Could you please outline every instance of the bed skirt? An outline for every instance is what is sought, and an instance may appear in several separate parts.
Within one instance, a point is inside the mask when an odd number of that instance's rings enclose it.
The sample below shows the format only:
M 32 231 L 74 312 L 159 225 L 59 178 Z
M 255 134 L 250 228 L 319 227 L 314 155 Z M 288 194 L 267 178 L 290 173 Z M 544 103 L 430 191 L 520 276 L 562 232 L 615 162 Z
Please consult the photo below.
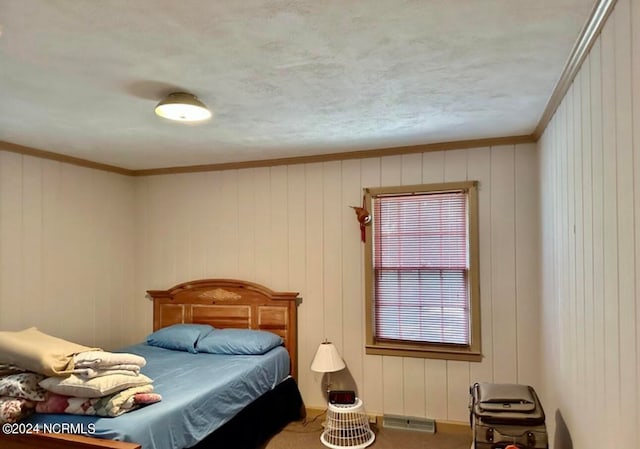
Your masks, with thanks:
M 301 395 L 294 379 L 290 377 L 271 390 L 260 397 L 247 406 L 233 418 L 196 445 L 192 449 L 218 449 L 223 448 L 246 449 L 254 449 L 259 447 L 291 421 L 299 420 L 304 417 L 305 410 Z

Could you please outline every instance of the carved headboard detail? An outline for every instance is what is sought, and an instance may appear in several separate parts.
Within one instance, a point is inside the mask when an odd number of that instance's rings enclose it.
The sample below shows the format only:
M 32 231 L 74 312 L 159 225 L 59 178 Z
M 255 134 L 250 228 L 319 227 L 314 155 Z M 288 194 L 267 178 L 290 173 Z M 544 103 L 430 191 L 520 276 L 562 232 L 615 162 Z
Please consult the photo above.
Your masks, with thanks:
M 242 298 L 242 296 L 236 293 L 231 292 L 220 288 L 215 288 L 217 289 L 204 291 L 197 296 L 202 299 L 223 300 L 227 300 L 229 301 L 234 300 L 238 300 Z
M 245 281 L 228 279 L 204 279 L 181 283 L 168 290 L 150 290 L 146 292 L 154 302 L 153 323 L 154 331 L 174 324 L 183 323 L 209 324 L 217 328 L 241 328 L 265 330 L 278 334 L 282 337 L 291 359 L 291 375 L 297 378 L 297 306 L 299 301 L 298 292 L 275 292 L 261 285 Z

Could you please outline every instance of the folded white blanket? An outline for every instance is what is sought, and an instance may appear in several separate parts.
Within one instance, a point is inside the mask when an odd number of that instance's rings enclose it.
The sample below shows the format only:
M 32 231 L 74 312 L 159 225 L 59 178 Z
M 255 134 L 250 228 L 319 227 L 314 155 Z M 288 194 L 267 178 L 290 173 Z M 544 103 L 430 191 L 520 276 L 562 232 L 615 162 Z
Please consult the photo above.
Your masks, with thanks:
M 97 377 L 105 376 L 115 374 L 120 374 L 124 375 L 137 376 L 140 372 L 140 367 L 136 365 L 114 365 L 113 368 L 104 369 L 84 368 L 75 368 L 72 373 L 84 379 L 91 379 Z
M 88 379 L 72 374 L 66 377 L 56 376 L 52 376 L 44 379 L 37 384 L 48 391 L 62 395 L 85 398 L 100 398 L 123 390 L 127 388 L 151 384 L 153 380 L 143 374 L 133 375 L 112 374 Z
M 102 369 L 108 369 L 116 367 L 115 369 L 122 369 L 118 366 L 127 365 L 134 365 L 138 367 L 142 367 L 146 365 L 146 360 L 142 357 L 134 354 L 124 353 L 115 353 L 100 351 L 85 351 L 74 355 L 74 369 L 87 368 L 92 368 L 97 370 Z

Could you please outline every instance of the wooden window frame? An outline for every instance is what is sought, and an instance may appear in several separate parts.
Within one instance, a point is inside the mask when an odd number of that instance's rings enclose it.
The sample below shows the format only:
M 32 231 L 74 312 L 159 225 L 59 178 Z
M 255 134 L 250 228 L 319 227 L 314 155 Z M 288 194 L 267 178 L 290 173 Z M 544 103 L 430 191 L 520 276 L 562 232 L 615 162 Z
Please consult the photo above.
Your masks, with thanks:
M 373 226 L 366 226 L 365 266 L 366 354 L 426 358 L 478 362 L 482 361 L 481 344 L 479 262 L 478 199 L 478 181 L 473 181 L 443 183 L 371 188 L 364 188 L 365 206 L 368 211 L 373 211 L 372 198 L 380 195 L 397 194 L 428 193 L 454 191 L 466 191 L 468 201 L 469 245 L 469 264 L 468 279 L 469 285 L 470 341 L 469 345 L 454 345 L 408 342 L 394 342 L 376 341 L 374 333 L 375 325 L 375 317 L 373 308 L 374 290 L 373 257 Z

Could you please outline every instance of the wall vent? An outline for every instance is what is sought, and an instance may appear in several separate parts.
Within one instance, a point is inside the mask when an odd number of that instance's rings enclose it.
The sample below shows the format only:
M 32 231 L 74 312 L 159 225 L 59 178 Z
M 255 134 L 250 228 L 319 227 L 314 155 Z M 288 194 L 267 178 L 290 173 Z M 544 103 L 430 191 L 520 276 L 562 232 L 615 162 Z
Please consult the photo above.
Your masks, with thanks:
M 395 429 L 408 430 L 412 430 L 424 432 L 435 433 L 435 420 L 426 418 L 409 417 L 405 416 L 391 415 L 383 415 L 383 427 Z

